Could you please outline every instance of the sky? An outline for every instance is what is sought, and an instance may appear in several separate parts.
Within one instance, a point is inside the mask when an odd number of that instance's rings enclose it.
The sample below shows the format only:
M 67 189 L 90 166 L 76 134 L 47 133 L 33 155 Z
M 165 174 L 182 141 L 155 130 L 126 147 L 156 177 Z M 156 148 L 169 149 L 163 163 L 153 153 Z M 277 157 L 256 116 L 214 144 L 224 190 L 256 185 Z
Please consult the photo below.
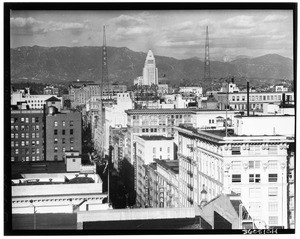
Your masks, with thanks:
M 211 60 L 229 60 L 241 55 L 256 57 L 268 54 L 278 54 L 293 59 L 293 14 L 291 10 L 237 10 L 179 10 L 129 11 L 12 11 L 10 17 L 11 47 L 28 46 L 38 45 L 47 47 L 62 46 L 103 46 L 103 25 L 106 25 L 106 46 L 127 47 L 133 51 L 146 52 L 151 49 L 155 55 L 166 56 L 181 59 L 196 57 L 203 59 L 205 54 L 205 46 L 206 26 L 208 26 L 209 34 L 209 50 Z

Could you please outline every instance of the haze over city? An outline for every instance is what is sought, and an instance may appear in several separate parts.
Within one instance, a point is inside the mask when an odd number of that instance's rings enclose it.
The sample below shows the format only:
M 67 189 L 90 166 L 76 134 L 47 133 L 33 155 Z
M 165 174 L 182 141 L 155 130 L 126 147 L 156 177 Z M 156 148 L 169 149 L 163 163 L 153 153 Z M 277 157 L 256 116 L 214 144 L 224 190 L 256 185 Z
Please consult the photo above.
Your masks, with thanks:
M 293 24 L 292 11 L 286 10 L 241 10 L 237 11 L 231 10 L 218 11 L 214 10 L 158 10 L 154 11 L 12 11 L 10 19 L 11 31 L 11 48 L 36 45 L 48 47 L 61 46 L 73 47 L 78 46 L 102 46 L 102 26 L 106 25 L 106 37 L 108 46 L 125 47 L 135 51 L 147 52 L 150 48 L 157 55 L 172 57 L 179 59 L 184 59 L 194 57 L 204 58 L 205 31 L 207 26 L 209 27 L 210 49 L 210 55 L 211 59 L 227 61 L 241 55 L 252 57 L 275 53 L 293 59 Z

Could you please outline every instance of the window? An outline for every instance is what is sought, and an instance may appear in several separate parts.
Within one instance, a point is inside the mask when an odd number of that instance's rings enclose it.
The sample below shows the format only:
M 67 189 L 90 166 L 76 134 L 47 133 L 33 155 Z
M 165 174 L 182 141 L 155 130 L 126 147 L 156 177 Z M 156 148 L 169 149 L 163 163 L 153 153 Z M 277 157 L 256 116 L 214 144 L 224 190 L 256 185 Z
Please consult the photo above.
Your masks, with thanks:
M 36 144 L 37 145 L 39 145 L 39 141 L 37 139 Z
M 21 117 L 21 122 L 24 123 L 24 119 L 25 121 L 24 117 Z
M 160 147 L 160 152 L 162 152 L 162 147 Z
M 58 151 L 58 147 L 54 147 L 54 152 L 56 153 Z
M 73 129 L 70 129 L 70 135 L 73 135 L 73 131 L 74 133 Z
M 70 138 L 70 143 L 74 143 L 74 138 Z
M 57 135 L 58 130 L 56 128 L 54 131 L 54 135 Z
M 145 129 L 143 127 L 142 132 L 145 132 Z
M 29 146 L 29 141 L 25 141 L 25 145 L 28 146 Z
M 38 122 L 39 122 L 39 117 L 35 117 L 35 121 Z
M 54 155 L 54 161 L 57 161 L 58 159 L 58 155 Z
M 232 96 L 232 101 L 235 101 L 235 96 Z
M 29 118 L 26 117 L 25 120 L 26 123 L 29 123 Z
M 259 188 L 249 188 L 249 198 L 261 198 L 261 189 Z
M 36 151 L 37 155 L 38 154 L 41 152 L 39 150 L 41 149 L 37 148 Z
M 11 138 L 13 139 L 15 134 L 13 133 L 11 133 Z
M 29 133 L 26 133 L 26 138 L 29 138 Z
M 56 137 L 54 140 L 54 144 L 57 144 L 58 143 L 58 139 Z
M 65 138 L 62 138 L 62 143 L 65 144 Z
M 153 154 L 157 153 L 156 152 L 156 148 L 154 146 L 153 148 Z
M 65 130 L 62 130 L 62 135 L 65 135 Z
M 37 126 L 36 124 L 36 130 L 38 131 L 40 129 L 38 124 Z
M 75 164 L 76 161 L 75 157 L 74 159 L 73 157 L 72 162 L 74 162 Z
M 25 141 L 21 141 L 21 146 L 25 146 Z
M 255 169 L 253 168 L 258 169 L 260 168 L 260 161 L 249 161 L 249 169 Z
M 36 149 L 34 148 L 32 148 L 32 154 L 35 154 L 36 153 Z
M 277 169 L 277 161 L 275 160 L 271 160 L 269 161 L 268 162 L 268 168 L 271 169 Z
M 24 131 L 25 131 L 25 126 L 23 125 L 21 125 L 21 130 Z
M 74 125 L 74 121 L 70 121 L 70 126 L 73 126 Z
M 18 154 L 19 152 L 19 150 L 17 149 L 15 149 L 15 154 Z
M 62 126 L 65 127 L 65 121 L 62 121 Z
M 278 216 L 269 216 L 269 223 L 270 225 L 274 225 L 278 224 Z
M 14 123 L 15 122 L 13 117 L 12 119 L 11 117 L 11 123 Z
M 32 156 L 32 161 L 35 161 L 35 156 Z
M 32 141 L 32 146 L 35 146 L 35 141 Z
M 19 145 L 18 141 L 15 141 L 15 147 L 18 147 Z
M 233 161 L 231 162 L 232 170 L 240 170 L 241 168 L 241 161 Z
M 40 156 L 36 156 L 36 160 L 39 161 L 40 160 Z
M 62 147 L 62 152 L 65 152 L 65 147 Z
M 32 121 L 32 123 L 35 123 L 35 118 L 33 116 Z
M 32 126 L 32 127 L 33 132 L 36 128 L 35 126 Z
M 232 183 L 237 183 L 241 182 L 241 174 L 232 174 Z
M 269 182 L 277 182 L 277 174 L 269 174 L 268 181 Z
M 74 147 L 72 145 L 70 148 L 70 151 L 73 151 L 74 149 Z
M 249 174 L 249 182 L 250 182 L 254 183 L 252 182 L 259 183 L 260 183 L 261 179 L 260 178 L 260 174 Z
M 54 126 L 57 127 L 58 126 L 58 122 L 56 121 L 54 121 Z
M 232 155 L 240 155 L 241 154 L 240 147 L 238 146 L 233 146 L 232 149 Z
M 25 138 L 25 133 L 21 133 L 21 138 Z
M 32 133 L 32 138 L 35 138 L 36 134 L 35 136 L 35 133 Z
M 14 141 L 11 141 L 11 147 L 14 147 Z
M 269 147 L 268 154 L 271 155 L 277 155 L 277 147 L 278 149 L 277 145 L 269 145 Z
M 278 210 L 278 202 L 269 202 L 268 207 L 270 212 L 277 212 Z
M 268 196 L 270 197 L 274 197 L 275 199 L 278 195 L 278 188 L 276 187 L 269 187 L 268 190 Z
M 170 153 L 170 147 L 167 148 L 167 153 Z

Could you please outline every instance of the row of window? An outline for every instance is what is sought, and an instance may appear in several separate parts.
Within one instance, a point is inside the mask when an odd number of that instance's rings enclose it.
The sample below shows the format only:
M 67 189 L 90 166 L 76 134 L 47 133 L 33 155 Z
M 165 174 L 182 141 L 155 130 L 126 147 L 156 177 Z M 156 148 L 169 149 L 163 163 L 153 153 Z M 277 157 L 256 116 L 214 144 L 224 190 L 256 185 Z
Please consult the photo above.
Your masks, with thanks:
M 250 96 L 250 101 L 258 101 L 275 100 L 281 100 L 281 95 L 257 95 L 255 96 Z M 241 98 L 241 101 L 245 101 L 246 100 L 246 96 L 244 94 L 243 96 L 239 97 L 241 96 L 232 96 L 231 100 L 234 101 L 240 101 Z
M 40 117 L 34 117 L 30 118 L 28 117 L 21 117 L 20 120 L 21 123 L 27 123 L 31 122 L 32 123 L 36 123 L 40 121 Z M 20 119 L 16 117 L 12 117 L 11 119 L 11 123 L 17 123 L 19 120 Z
M 260 183 L 261 181 L 261 179 L 260 174 L 249 174 L 249 182 L 252 183 Z M 232 183 L 240 183 L 241 181 L 241 174 L 232 174 Z M 269 174 L 268 177 L 268 182 L 277 182 L 278 180 L 278 175 L 276 174 Z
M 20 145 L 23 146 L 28 146 L 30 145 L 30 141 L 26 140 L 28 141 L 22 141 L 24 140 L 20 141 Z M 41 143 L 40 142 L 39 140 L 34 141 L 36 140 L 32 140 L 31 142 L 31 146 L 37 146 Z M 19 141 L 11 141 L 11 147 L 19 147 Z
M 73 135 L 74 134 L 74 130 L 72 129 L 70 129 L 70 135 Z M 58 131 L 56 128 L 54 131 L 54 135 L 58 135 Z M 62 135 L 65 135 L 66 134 L 66 130 L 63 129 L 62 131 Z
M 28 125 L 21 125 L 20 130 L 23 131 L 28 131 L 30 130 L 30 126 Z M 32 125 L 31 128 L 33 131 L 40 130 L 40 125 Z M 19 130 L 19 126 L 17 125 L 11 125 L 11 130 L 13 131 L 17 131 Z
M 57 153 L 59 150 L 57 146 L 55 146 L 54 149 L 54 153 Z M 66 151 L 66 147 L 62 147 L 62 152 L 65 152 Z M 70 151 L 74 151 L 74 147 L 72 145 L 70 148 Z
M 19 161 L 20 158 L 20 161 L 40 161 L 40 156 L 26 156 L 26 157 L 24 156 L 20 157 L 16 156 L 12 156 L 11 159 L 11 161 Z
M 69 121 L 69 126 L 74 126 L 74 121 L 70 120 L 72 121 Z M 54 127 L 57 127 L 58 125 L 58 121 L 54 121 Z M 62 121 L 62 126 L 65 127 L 66 125 L 66 121 Z
M 259 169 L 261 166 L 261 161 L 257 160 L 253 160 L 255 161 L 248 161 L 248 168 L 251 169 Z M 233 161 L 232 160 L 231 165 L 232 170 L 238 170 L 242 169 L 242 162 L 240 161 Z M 277 169 L 278 163 L 278 161 L 274 160 L 269 160 L 268 163 L 268 169 Z
M 166 116 L 169 118 L 174 119 L 174 118 L 177 119 L 182 119 L 184 117 L 189 118 L 192 116 L 190 115 L 183 115 L 185 116 L 181 115 L 177 115 L 177 114 L 175 115 L 170 115 L 158 116 L 158 117 L 161 121 L 162 118 L 166 119 Z M 139 119 L 140 116 L 138 115 L 133 115 L 132 118 L 133 116 L 133 120 Z M 154 117 L 155 121 L 157 118 L 156 114 Z M 143 116 L 140 117 L 143 118 Z M 148 120 L 148 115 L 147 118 Z M 151 116 L 150 117 L 151 119 Z
M 28 148 L 22 148 L 20 151 L 17 147 L 16 149 L 12 150 L 12 154 L 14 154 L 18 155 L 19 153 L 23 155 L 26 154 L 38 154 L 40 153 L 40 149 L 38 148 L 31 148 L 31 150 Z
M 20 138 L 28 138 L 30 137 L 30 133 L 21 133 L 20 136 Z M 17 139 L 19 138 L 19 134 L 17 133 L 11 133 L 11 139 Z M 38 138 L 40 137 L 40 133 L 31 133 L 31 138 Z
M 147 128 L 142 128 L 142 132 L 157 132 L 157 128 L 149 128 L 151 129 Z
M 64 138 L 62 138 L 62 144 L 65 144 L 66 143 L 66 139 Z M 74 143 L 74 139 L 72 136 L 70 139 L 70 143 Z M 58 140 L 56 137 L 54 140 L 54 144 L 58 144 Z

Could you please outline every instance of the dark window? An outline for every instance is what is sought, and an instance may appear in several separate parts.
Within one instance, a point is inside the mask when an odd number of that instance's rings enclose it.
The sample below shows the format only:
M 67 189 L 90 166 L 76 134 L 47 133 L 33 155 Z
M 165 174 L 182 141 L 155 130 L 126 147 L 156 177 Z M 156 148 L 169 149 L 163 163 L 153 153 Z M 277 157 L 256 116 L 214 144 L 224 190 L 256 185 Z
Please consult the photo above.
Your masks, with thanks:
M 278 176 L 277 178 L 277 174 L 269 174 L 269 180 L 267 181 L 272 182 L 277 182 Z
M 241 174 L 233 174 L 232 177 L 232 183 L 236 183 L 241 182 Z
M 58 155 L 54 155 L 54 161 L 58 161 Z
M 74 122 L 75 121 L 70 121 L 70 126 L 73 126 Z
M 251 182 L 260 183 L 261 179 L 260 178 L 260 174 L 249 174 L 249 182 Z
M 240 147 L 234 146 L 232 148 L 232 155 L 240 155 L 241 154 Z
M 73 129 L 70 129 L 70 134 L 73 135 Z
M 54 130 L 54 135 L 57 135 L 57 129 Z
M 74 138 L 70 138 L 70 143 L 74 143 Z
M 65 138 L 62 138 L 62 143 L 65 144 Z
M 65 135 L 65 130 L 62 130 L 62 135 Z

